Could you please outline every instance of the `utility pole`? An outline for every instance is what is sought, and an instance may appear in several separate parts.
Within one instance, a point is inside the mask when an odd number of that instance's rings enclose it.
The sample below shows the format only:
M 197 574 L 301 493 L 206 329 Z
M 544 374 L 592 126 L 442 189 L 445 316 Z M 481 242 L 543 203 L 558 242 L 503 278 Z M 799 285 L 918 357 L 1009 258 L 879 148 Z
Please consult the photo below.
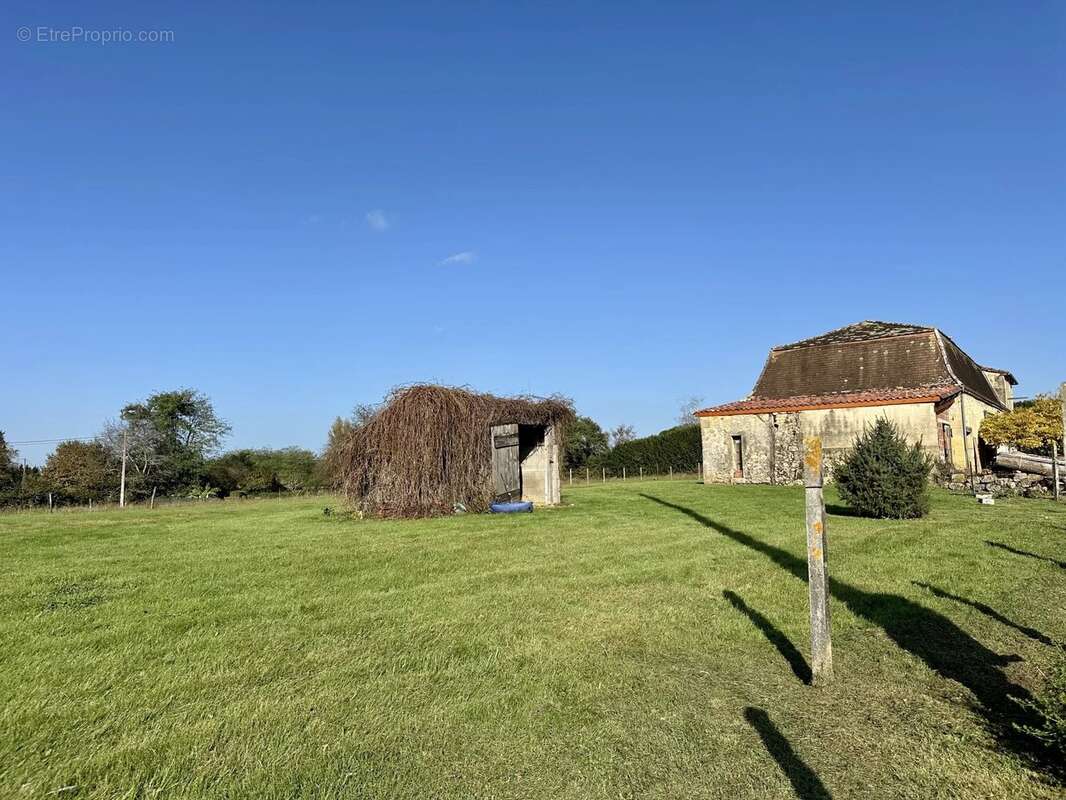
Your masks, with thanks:
M 120 508 L 125 508 L 125 491 L 126 477 L 127 455 L 127 431 L 124 430 L 123 434 L 121 468 L 120 489 Z
M 827 561 L 826 513 L 823 494 L 823 460 L 822 443 L 819 437 L 805 438 L 804 479 L 806 502 L 806 529 L 811 632 L 811 659 L 812 685 L 831 683 L 833 676 Z

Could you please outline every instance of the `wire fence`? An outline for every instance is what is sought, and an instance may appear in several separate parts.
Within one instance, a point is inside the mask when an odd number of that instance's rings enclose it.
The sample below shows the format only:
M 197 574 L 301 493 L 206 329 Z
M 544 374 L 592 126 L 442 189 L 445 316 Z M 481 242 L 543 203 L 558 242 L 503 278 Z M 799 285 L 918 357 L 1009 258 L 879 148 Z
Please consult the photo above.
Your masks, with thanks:
M 127 500 L 125 510 L 155 510 L 165 508 L 189 506 L 220 505 L 230 505 L 248 503 L 280 502 L 287 499 L 300 498 L 316 498 L 333 499 L 338 496 L 332 492 L 321 490 L 297 491 L 265 492 L 242 496 L 232 495 L 224 498 L 214 497 L 201 498 L 193 497 L 163 497 Z M 80 503 L 72 503 L 65 499 L 48 504 L 48 501 L 0 506 L 0 514 L 48 514 L 93 513 L 120 510 L 124 510 L 116 499 L 103 502 L 91 501 Z
M 642 467 L 632 470 L 627 467 L 620 470 L 612 470 L 604 467 L 598 468 L 565 469 L 562 476 L 563 486 L 575 488 L 619 482 L 662 480 L 689 480 L 702 481 L 702 464 L 697 464 L 688 470 L 668 468 L 662 471 L 654 469 L 647 470 Z

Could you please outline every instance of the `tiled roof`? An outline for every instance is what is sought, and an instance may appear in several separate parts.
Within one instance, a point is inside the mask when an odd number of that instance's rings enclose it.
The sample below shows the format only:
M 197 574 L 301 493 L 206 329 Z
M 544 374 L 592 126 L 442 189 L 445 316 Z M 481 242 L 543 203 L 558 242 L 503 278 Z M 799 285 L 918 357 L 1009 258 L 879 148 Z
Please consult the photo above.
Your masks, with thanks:
M 751 393 L 752 398 L 788 398 L 805 395 L 818 396 L 848 393 L 959 384 L 966 380 L 960 375 L 957 379 L 946 369 L 944 354 L 935 331 L 931 330 L 904 335 L 797 346 L 771 350 L 766 363 Z
M 773 348 L 778 351 L 804 347 L 869 341 L 882 338 L 932 332 L 933 328 L 909 324 L 870 320 L 867 320 L 833 330 L 821 335 Z
M 958 393 L 962 387 L 955 385 L 932 386 L 886 389 L 813 395 L 800 395 L 776 398 L 751 398 L 696 411 L 697 416 L 721 416 L 758 413 L 785 412 L 831 408 L 888 405 L 928 402 L 935 402 Z

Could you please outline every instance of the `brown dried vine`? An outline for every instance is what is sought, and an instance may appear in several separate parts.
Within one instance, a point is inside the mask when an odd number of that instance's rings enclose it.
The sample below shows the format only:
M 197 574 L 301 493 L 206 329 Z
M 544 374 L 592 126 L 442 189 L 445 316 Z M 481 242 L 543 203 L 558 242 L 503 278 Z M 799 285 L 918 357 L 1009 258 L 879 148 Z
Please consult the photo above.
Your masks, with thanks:
M 420 517 L 452 513 L 457 502 L 473 512 L 486 511 L 492 500 L 490 427 L 510 423 L 555 426 L 560 446 L 574 414 L 571 402 L 558 396 L 545 399 L 526 396 L 503 398 L 459 388 L 421 384 L 395 389 L 378 410 L 361 423 L 350 427 L 332 443 L 327 456 L 339 488 L 356 511 L 369 515 L 398 518 Z

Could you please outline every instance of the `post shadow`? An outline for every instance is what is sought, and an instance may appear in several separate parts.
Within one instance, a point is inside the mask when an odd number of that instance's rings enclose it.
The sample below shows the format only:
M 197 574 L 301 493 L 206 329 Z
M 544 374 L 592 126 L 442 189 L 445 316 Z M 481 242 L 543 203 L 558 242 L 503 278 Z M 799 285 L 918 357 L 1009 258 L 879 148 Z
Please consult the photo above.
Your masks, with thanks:
M 767 751 L 774 759 L 781 770 L 789 780 L 797 797 L 803 800 L 831 800 L 832 796 L 818 776 L 795 752 L 787 738 L 781 733 L 765 711 L 759 708 L 747 707 L 744 712 L 745 719 L 758 733 Z
M 1001 549 L 1019 556 L 1023 556 L 1047 562 L 1061 568 L 1066 569 L 1066 562 L 1050 557 L 1015 548 L 1009 545 L 1003 543 L 986 540 L 985 544 L 989 546 Z
M 830 503 L 826 505 L 826 510 L 829 515 L 836 516 L 856 517 L 860 515 L 851 507 L 846 505 Z
M 1047 635 L 1036 629 L 1016 623 L 986 604 L 953 594 L 934 586 L 918 581 L 912 581 L 913 585 L 923 588 L 930 592 L 935 596 L 953 601 L 973 608 L 992 619 L 1023 634 L 1028 637 L 1045 645 L 1054 646 L 1055 642 Z
M 937 674 L 968 689 L 976 697 L 978 711 L 989 730 L 1002 746 L 1052 772 L 1062 769 L 1045 760 L 1045 753 L 1031 738 L 1020 734 L 1016 726 L 1039 727 L 1040 722 L 1033 710 L 1033 696 L 1024 688 L 1008 680 L 1002 668 L 1016 659 L 999 655 L 976 640 L 943 615 L 900 595 L 863 590 L 830 576 L 829 585 L 831 596 L 844 604 L 853 613 L 880 627 L 896 645 L 916 656 Z M 692 509 L 643 493 L 646 499 L 677 511 L 730 539 L 765 556 L 774 563 L 803 582 L 807 581 L 807 560 L 716 521 Z
M 811 677 L 811 669 L 804 657 L 787 636 L 766 617 L 746 604 L 743 599 L 731 591 L 725 590 L 722 595 L 733 607 L 747 616 L 752 622 L 776 648 L 791 668 L 794 674 L 804 683 L 810 683 Z

